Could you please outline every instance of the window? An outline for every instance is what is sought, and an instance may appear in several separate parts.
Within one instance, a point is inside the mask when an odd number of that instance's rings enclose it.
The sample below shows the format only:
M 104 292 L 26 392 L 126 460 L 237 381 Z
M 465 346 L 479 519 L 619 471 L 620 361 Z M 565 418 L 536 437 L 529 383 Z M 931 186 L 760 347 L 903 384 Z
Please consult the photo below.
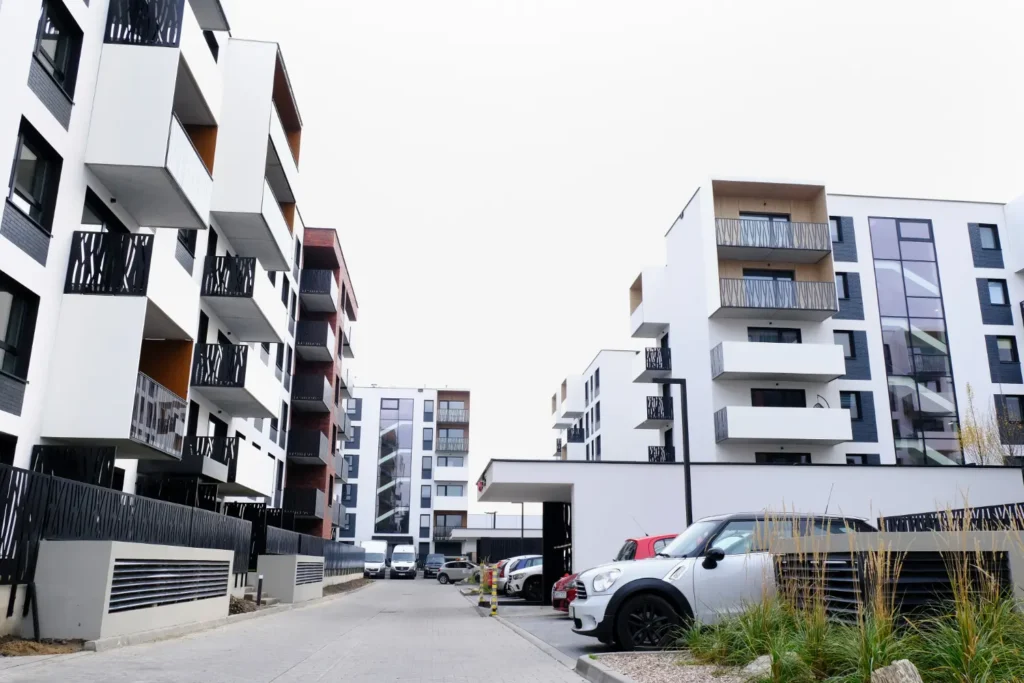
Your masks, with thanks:
M 38 27 L 35 48 L 35 56 L 37 61 L 69 97 L 73 97 L 81 42 L 81 32 L 60 2 L 53 0 L 45 0 L 42 5 L 42 11 Z
M 601 436 L 597 436 L 595 442 L 595 459 L 600 461 L 601 457 Z
M 0 371 L 23 380 L 27 379 L 39 298 L 10 278 L 0 272 Z
M 465 402 L 460 400 L 459 401 L 453 400 L 443 400 L 439 402 L 439 406 L 441 410 L 465 410 Z
M 585 393 L 585 405 L 589 405 L 590 401 L 589 383 L 585 383 L 584 385 Z
M 843 348 L 844 358 L 849 359 L 855 358 L 855 353 L 853 339 L 853 333 L 850 331 L 834 331 L 834 340 L 836 345 L 839 345 Z
M 591 459 L 590 454 L 590 443 L 586 444 L 586 458 L 588 462 Z
M 794 271 L 790 270 L 761 269 L 743 268 L 743 279 L 778 281 L 792 281 L 796 278 Z
M 844 300 L 849 298 L 849 292 L 847 278 L 847 273 L 837 273 L 836 274 L 836 281 L 837 295 L 839 299 Z
M 722 550 L 727 555 L 740 555 L 751 551 L 754 541 L 756 524 L 755 520 L 735 520 L 727 523 L 723 529 L 716 537 L 709 547 Z
M 991 250 L 1000 250 L 1000 245 L 997 226 L 993 225 L 979 225 L 979 235 L 982 249 Z
M 100 199 L 91 189 L 87 189 L 84 202 L 80 228 L 85 231 L 129 234 L 129 231 L 120 221 L 104 204 Z M 180 232 L 190 233 L 193 237 L 191 242 L 194 250 L 196 230 L 191 231 L 179 231 L 179 241 L 183 241 Z
M 361 425 L 353 425 L 353 434 L 352 438 L 344 443 L 344 449 L 356 450 L 360 448 L 361 444 Z
M 19 209 L 48 232 L 52 221 L 52 209 L 56 196 L 61 164 L 60 158 L 27 123 L 23 122 L 15 148 L 15 165 L 9 197 L 10 201 Z
M 811 458 L 809 453 L 755 453 L 755 462 L 758 464 L 799 465 L 807 465 L 811 464 Z
M 439 467 L 445 466 L 448 467 L 464 467 L 464 460 L 463 456 L 438 456 L 437 463 Z
M 659 553 L 674 539 L 660 539 L 654 542 L 653 547 L 655 554 Z
M 345 454 L 344 458 L 348 465 L 349 477 L 352 478 L 358 478 L 359 474 L 359 454 Z
M 740 220 L 757 221 L 782 224 L 790 221 L 790 214 L 776 214 L 756 213 L 740 212 Z
M 423 418 L 424 422 L 433 422 L 434 418 L 434 400 L 424 400 L 424 414 Z
M 1005 280 L 1000 280 L 990 279 L 988 282 L 988 290 L 991 305 L 1006 306 L 1010 305 L 1007 291 L 1007 285 Z
M 752 406 L 761 407 L 797 407 L 802 408 L 806 407 L 806 399 L 804 390 L 794 389 L 751 389 Z
M 600 372 L 599 368 L 595 370 L 594 377 L 594 395 L 595 399 L 599 394 L 600 386 Z
M 846 454 L 846 463 L 850 465 L 876 465 L 880 464 L 880 457 L 876 454 Z
M 204 39 L 207 44 L 211 54 L 216 62 L 219 60 L 219 44 L 215 35 L 212 30 L 203 30 Z M 297 259 L 295 263 L 298 263 Z
M 343 484 L 342 489 L 342 495 L 341 502 L 346 507 L 355 507 L 357 503 L 358 484 Z
M 431 498 L 431 487 L 428 483 L 424 485 L 421 485 L 421 505 L 424 507 L 429 507 Z
M 462 484 L 437 484 L 437 496 L 443 496 L 460 497 L 464 495 L 464 488 Z
M 430 525 L 430 518 L 429 514 L 420 514 L 420 529 L 428 529 Z
M 1024 396 L 1012 396 L 1008 395 L 1003 397 L 1005 412 L 1005 421 L 1018 425 L 1024 422 Z
M 601 417 L 600 402 L 595 404 L 594 413 L 595 419 L 595 429 L 600 429 Z
M 423 430 L 423 439 L 422 443 L 423 447 L 423 450 L 433 450 L 433 428 L 425 427 Z
M 849 410 L 851 415 L 851 420 L 858 421 L 862 419 L 860 392 L 840 392 L 840 406 Z
M 831 239 L 832 243 L 840 243 L 843 241 L 841 223 L 839 217 L 830 217 L 829 220 Z
M 802 343 L 801 330 L 797 328 L 772 328 L 750 327 L 748 330 L 748 341 L 759 343 Z
M 423 456 L 421 463 L 421 477 L 424 479 L 432 479 L 432 456 Z
M 630 561 L 635 559 L 637 547 L 637 543 L 632 540 L 626 541 L 613 561 Z
M 1019 361 L 1015 337 L 997 337 L 997 345 L 1000 363 L 1015 363 Z

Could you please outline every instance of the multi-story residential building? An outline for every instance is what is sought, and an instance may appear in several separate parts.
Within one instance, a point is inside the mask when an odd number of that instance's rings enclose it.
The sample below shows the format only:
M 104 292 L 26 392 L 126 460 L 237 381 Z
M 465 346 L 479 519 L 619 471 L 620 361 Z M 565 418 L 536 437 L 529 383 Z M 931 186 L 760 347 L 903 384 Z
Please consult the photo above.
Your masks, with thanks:
M 367 540 L 386 540 L 392 546 L 399 544 L 416 544 L 422 557 L 432 551 L 453 555 L 462 553 L 462 541 L 451 537 L 455 529 L 466 528 L 469 496 L 470 394 L 469 390 L 371 387 L 357 386 L 347 405 L 348 418 L 352 421 L 353 436 L 343 446 L 348 468 L 348 482 L 343 485 L 341 501 L 346 510 L 346 522 L 338 532 L 338 538 L 359 542 Z
M 229 496 L 281 505 L 287 467 L 286 449 L 304 226 L 297 203 L 302 122 L 281 52 L 275 43 L 233 39 L 220 0 L 40 0 L 4 3 L 0 11 L 0 89 L 0 157 L 13 159 L 0 230 L 0 461 L 183 503 L 210 506 Z
M 636 406 L 643 404 L 646 398 L 657 394 L 655 387 L 647 381 L 651 373 L 639 367 L 645 355 L 637 351 L 604 349 L 598 352 L 583 374 L 567 376 L 551 399 L 553 425 L 557 432 L 555 457 L 562 460 L 629 460 L 658 461 L 675 458 L 672 449 L 658 445 L 659 440 L 653 432 L 635 429 Z M 667 360 L 668 351 L 660 352 Z

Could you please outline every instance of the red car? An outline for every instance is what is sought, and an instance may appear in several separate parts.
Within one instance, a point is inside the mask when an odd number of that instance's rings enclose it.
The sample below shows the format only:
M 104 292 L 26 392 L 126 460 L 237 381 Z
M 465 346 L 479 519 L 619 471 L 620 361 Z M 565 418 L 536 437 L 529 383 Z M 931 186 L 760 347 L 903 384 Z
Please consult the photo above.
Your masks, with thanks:
M 667 534 L 627 539 L 613 561 L 641 560 L 653 557 L 673 540 L 678 534 Z M 573 586 L 578 574 L 574 573 L 565 576 L 552 587 L 552 605 L 556 611 L 568 612 L 569 604 L 576 598 L 576 590 Z

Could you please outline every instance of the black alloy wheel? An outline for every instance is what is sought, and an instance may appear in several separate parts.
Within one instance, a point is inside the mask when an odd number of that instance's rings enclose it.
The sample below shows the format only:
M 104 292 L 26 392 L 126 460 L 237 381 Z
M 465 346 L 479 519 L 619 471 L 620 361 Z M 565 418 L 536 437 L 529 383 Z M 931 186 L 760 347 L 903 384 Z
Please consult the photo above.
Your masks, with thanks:
M 539 577 L 528 578 L 522 590 L 522 596 L 526 602 L 541 602 L 541 582 Z
M 617 643 L 625 650 L 636 650 L 663 649 L 672 643 L 678 629 L 682 624 L 682 620 L 670 603 L 663 598 L 653 594 L 640 594 L 628 599 L 616 616 L 615 630 Z

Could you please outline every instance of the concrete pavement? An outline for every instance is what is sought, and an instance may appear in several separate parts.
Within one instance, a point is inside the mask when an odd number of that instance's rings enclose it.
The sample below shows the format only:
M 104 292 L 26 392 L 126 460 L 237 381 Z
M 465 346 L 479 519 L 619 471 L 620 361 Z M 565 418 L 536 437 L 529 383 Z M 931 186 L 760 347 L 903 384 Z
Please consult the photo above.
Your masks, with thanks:
M 583 679 L 505 626 L 487 617 L 480 617 L 455 586 L 443 586 L 432 580 L 410 581 L 379 581 L 350 595 L 319 604 L 178 639 L 98 653 L 84 653 L 36 660 L 19 665 L 13 660 L 3 660 L 10 668 L 0 669 L 0 681 L 34 682 L 73 681 L 77 683 L 149 682 L 156 683 L 266 683 L 314 682 L 377 683 L 396 681 L 426 683 L 578 683 Z

